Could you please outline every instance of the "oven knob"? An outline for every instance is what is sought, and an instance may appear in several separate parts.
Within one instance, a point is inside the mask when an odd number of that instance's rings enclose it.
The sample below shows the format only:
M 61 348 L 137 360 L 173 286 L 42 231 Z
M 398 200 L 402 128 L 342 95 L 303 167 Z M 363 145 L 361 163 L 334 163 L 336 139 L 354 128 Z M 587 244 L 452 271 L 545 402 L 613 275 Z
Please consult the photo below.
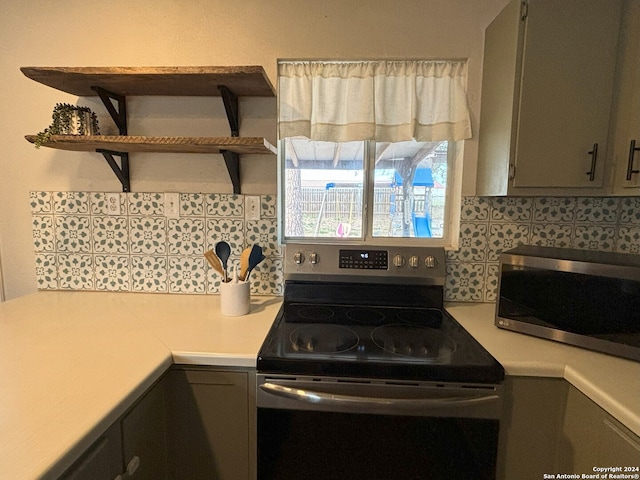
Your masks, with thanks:
M 405 259 L 402 255 L 398 254 L 394 256 L 393 261 L 393 265 L 398 268 L 400 268 L 404 266 L 405 264 Z
M 413 268 L 415 268 L 419 267 L 419 257 L 415 255 L 412 255 L 409 259 L 409 266 Z
M 430 268 L 434 268 L 437 266 L 437 262 L 434 256 L 427 256 L 424 261 L 425 267 Z
M 317 253 L 315 252 L 313 252 L 309 254 L 309 262 L 313 265 L 317 264 L 319 261 L 319 257 Z
M 294 262 L 299 265 L 300 265 L 305 262 L 305 258 L 302 252 L 296 252 L 293 257 Z

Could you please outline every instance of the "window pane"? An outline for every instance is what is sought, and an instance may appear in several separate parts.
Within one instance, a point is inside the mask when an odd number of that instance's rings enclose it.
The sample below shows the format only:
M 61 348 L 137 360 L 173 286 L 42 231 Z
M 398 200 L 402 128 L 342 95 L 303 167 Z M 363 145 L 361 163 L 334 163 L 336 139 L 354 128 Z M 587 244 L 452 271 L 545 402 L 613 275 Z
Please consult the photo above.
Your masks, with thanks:
M 447 160 L 448 142 L 419 142 L 376 143 L 374 185 L 373 237 L 394 237 L 413 238 L 418 237 L 443 238 L 447 177 Z
M 284 233 L 286 238 L 363 238 L 363 214 L 364 142 L 339 143 L 312 141 L 301 138 L 293 138 L 284 140 L 284 169 L 282 181 L 284 200 Z

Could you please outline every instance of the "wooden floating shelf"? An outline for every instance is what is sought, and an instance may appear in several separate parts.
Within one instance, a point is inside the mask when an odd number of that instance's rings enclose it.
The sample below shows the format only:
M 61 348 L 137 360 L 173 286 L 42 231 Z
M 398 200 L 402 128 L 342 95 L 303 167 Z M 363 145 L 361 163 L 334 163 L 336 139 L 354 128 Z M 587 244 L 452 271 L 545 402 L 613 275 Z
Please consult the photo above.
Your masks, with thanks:
M 78 96 L 94 96 L 98 94 L 91 88 L 97 86 L 114 93 L 125 96 L 142 96 L 153 95 L 176 96 L 220 96 L 219 85 L 231 87 L 235 96 L 252 96 L 271 97 L 275 96 L 275 91 L 262 66 L 233 66 L 225 67 L 203 66 L 195 67 L 22 67 L 21 70 L 26 77 L 45 85 Z
M 243 96 L 262 97 L 275 97 L 275 90 L 261 66 L 231 66 L 225 67 L 201 66 L 197 67 L 22 67 L 21 71 L 27 77 L 46 86 L 77 96 L 99 96 L 121 135 L 110 136 L 100 135 L 87 136 L 65 135 L 52 136 L 44 147 L 72 151 L 101 153 L 121 183 L 124 191 L 130 192 L 129 152 L 222 154 L 232 183 L 234 193 L 240 194 L 240 155 L 277 154 L 277 149 L 262 137 L 239 137 L 240 122 L 238 98 Z M 231 137 L 168 137 L 128 135 L 126 105 L 128 96 L 151 96 L 206 96 L 221 97 L 229 123 Z M 28 142 L 35 143 L 37 139 L 36 135 L 25 135 Z M 119 165 L 114 156 L 120 159 Z
M 64 135 L 54 135 L 44 146 L 50 148 L 73 151 L 95 151 L 99 149 L 120 152 L 183 153 L 219 154 L 225 151 L 234 152 L 240 154 L 277 154 L 277 149 L 262 137 L 197 137 L 111 136 L 94 135 L 90 136 Z M 35 143 L 37 135 L 28 135 L 24 137 L 31 143 Z

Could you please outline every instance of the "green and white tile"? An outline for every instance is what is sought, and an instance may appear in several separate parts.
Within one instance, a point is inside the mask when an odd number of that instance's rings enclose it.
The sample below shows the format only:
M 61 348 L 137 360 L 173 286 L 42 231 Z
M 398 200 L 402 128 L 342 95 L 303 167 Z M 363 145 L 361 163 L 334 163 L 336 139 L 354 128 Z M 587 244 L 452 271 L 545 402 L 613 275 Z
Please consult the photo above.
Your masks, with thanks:
M 201 294 L 205 293 L 206 289 L 205 280 L 206 280 L 205 259 L 201 257 L 183 257 L 169 257 L 169 293 Z
M 206 196 L 206 217 L 235 217 L 244 218 L 244 198 L 242 195 L 228 194 L 210 194 Z
M 127 196 L 127 203 L 128 213 L 131 215 L 156 216 L 160 216 L 164 215 L 164 194 L 160 193 L 129 193 Z
M 32 215 L 32 238 L 35 252 L 55 252 L 56 242 L 55 233 L 53 223 L 55 218 L 51 215 Z
M 491 199 L 491 222 L 504 222 L 509 223 L 516 222 L 520 223 L 522 222 L 526 223 L 531 221 L 533 206 L 533 202 L 531 198 L 521 197 L 496 197 Z
M 250 221 L 246 222 L 247 235 L 246 240 L 246 246 L 248 247 L 255 244 L 260 245 L 263 250 L 263 254 L 267 257 L 282 257 L 282 250 L 278 244 L 277 225 L 277 221 L 274 219 L 264 219 L 266 220 Z
M 53 212 L 52 199 L 51 192 L 37 192 L 33 191 L 29 193 L 30 203 L 30 210 L 32 214 L 49 214 Z
M 619 199 L 607 197 L 586 197 L 577 199 L 576 217 L 575 218 L 577 223 L 587 223 L 598 224 L 602 223 L 613 224 L 617 222 L 619 209 Z
M 163 217 L 151 217 L 144 216 L 140 217 L 129 217 L 129 224 L 130 252 L 134 254 L 157 255 L 162 255 L 166 254 L 167 248 L 167 228 L 166 230 L 167 220 Z
M 231 246 L 231 256 L 239 256 L 245 244 L 245 225 L 244 220 L 240 219 L 226 218 L 217 217 L 219 218 L 207 218 L 206 223 L 206 245 L 207 249 L 214 249 L 216 243 L 220 241 L 226 241 Z
M 168 272 L 167 257 L 145 256 L 131 256 L 131 290 L 136 292 L 157 293 L 166 293 L 168 290 Z
M 196 193 L 194 194 L 180 194 L 180 200 L 179 211 L 181 217 L 205 217 L 205 196 L 202 194 Z
M 89 194 L 84 192 L 54 192 L 52 197 L 53 201 L 53 211 L 57 214 L 89 214 Z
M 542 197 L 535 199 L 534 209 L 533 222 L 556 223 L 566 223 L 574 221 L 576 213 L 576 198 L 572 197 Z
M 508 223 L 490 225 L 489 235 L 487 249 L 487 260 L 494 262 L 498 261 L 499 257 L 502 252 L 516 247 L 521 244 L 529 244 L 530 225 Z
M 640 226 L 621 226 L 618 228 L 617 243 L 617 252 L 623 253 L 640 254 Z
M 55 226 L 56 248 L 58 252 L 73 252 L 92 253 L 92 248 L 90 218 L 89 216 L 71 215 L 60 215 L 55 217 Z
M 129 250 L 128 227 L 126 216 L 92 216 L 93 253 L 109 253 L 126 254 Z
M 573 247 L 581 249 L 599 251 L 613 251 L 615 247 L 615 226 L 576 225 L 573 243 Z
M 96 255 L 94 260 L 95 282 L 95 289 L 99 291 L 130 291 L 130 280 L 129 257 L 125 255 Z
M 449 263 L 446 267 L 445 300 L 448 301 L 473 302 L 479 302 L 483 301 L 484 295 L 484 287 L 485 263 Z
M 36 274 L 37 288 L 43 290 L 54 290 L 58 289 L 58 276 L 56 255 L 52 253 L 37 253 L 35 257 L 36 267 Z
M 573 226 L 569 224 L 557 224 L 551 223 L 549 224 L 534 224 L 532 227 L 531 239 L 530 243 L 534 245 L 550 247 L 559 247 L 563 248 L 572 246 Z
M 182 218 L 178 219 L 168 219 L 168 253 L 171 255 L 201 255 L 205 250 L 205 230 L 204 219 L 194 218 Z
M 92 255 L 86 254 L 58 254 L 57 259 L 58 285 L 60 289 L 71 290 L 94 290 L 93 267 L 93 259 Z

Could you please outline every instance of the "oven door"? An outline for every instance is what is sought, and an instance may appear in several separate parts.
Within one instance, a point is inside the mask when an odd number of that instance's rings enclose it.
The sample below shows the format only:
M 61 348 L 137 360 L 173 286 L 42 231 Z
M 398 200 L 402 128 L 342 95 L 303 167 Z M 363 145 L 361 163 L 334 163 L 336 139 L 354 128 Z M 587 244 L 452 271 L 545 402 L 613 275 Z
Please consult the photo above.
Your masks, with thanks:
M 382 380 L 258 375 L 257 403 L 258 407 L 258 480 L 311 479 L 326 480 L 341 479 L 495 479 L 495 472 L 500 413 L 502 406 L 502 385 L 458 385 L 438 383 L 391 381 Z

